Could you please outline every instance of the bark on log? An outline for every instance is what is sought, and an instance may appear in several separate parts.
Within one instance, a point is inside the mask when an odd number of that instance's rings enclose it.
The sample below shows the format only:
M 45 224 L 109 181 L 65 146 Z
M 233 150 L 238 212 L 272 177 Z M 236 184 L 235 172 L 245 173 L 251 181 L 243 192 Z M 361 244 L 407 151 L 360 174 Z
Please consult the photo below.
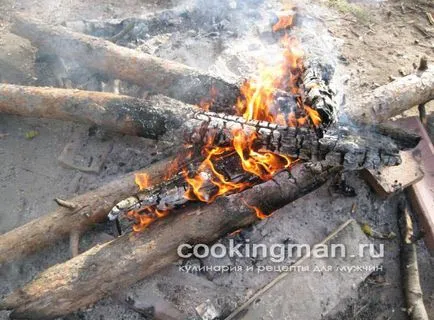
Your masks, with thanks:
M 429 320 L 429 319 L 423 300 L 423 293 L 421 287 L 418 268 L 417 251 L 414 235 L 413 223 L 407 206 L 404 202 L 399 204 L 398 222 L 401 235 L 401 267 L 403 275 L 403 286 L 406 302 L 408 315 L 411 320 Z
M 355 121 L 365 123 L 376 123 L 383 122 L 394 116 L 398 115 L 412 107 L 422 104 L 434 99 L 434 67 L 429 69 L 412 74 L 375 89 L 372 93 L 368 93 L 359 99 L 360 103 L 356 103 L 356 105 L 351 106 L 351 116 Z
M 153 96 L 148 99 L 141 99 L 109 93 L 44 87 L 30 87 L 5 84 L 0 84 L 0 113 L 7 113 L 31 117 L 39 117 L 80 122 L 100 126 L 112 131 L 154 139 L 160 138 L 169 131 L 181 126 L 182 120 L 198 110 L 192 106 L 160 95 Z
M 61 206 L 56 210 L 38 219 L 33 220 L 26 224 L 10 231 L 0 236 L 0 265 L 16 260 L 49 245 L 55 243 L 60 239 L 64 238 L 75 232 L 79 233 L 89 229 L 95 224 L 105 220 L 108 212 L 117 202 L 139 191 L 134 181 L 135 173 L 130 173 L 93 191 L 80 195 L 69 200 L 69 202 L 76 205 L 76 209 L 65 208 Z M 163 180 L 167 167 L 170 162 L 168 159 L 157 163 L 144 170 L 137 171 L 149 174 L 151 178 L 156 183 Z
M 144 232 L 125 235 L 101 246 L 97 246 L 66 262 L 52 267 L 41 274 L 32 282 L 9 295 L 0 305 L 0 309 L 14 309 L 10 317 L 14 319 L 48 319 L 67 314 L 95 302 L 122 287 L 129 286 L 178 259 L 177 248 L 180 243 L 212 243 L 228 232 L 250 225 L 258 219 L 251 208 L 243 203 L 261 208 L 264 212 L 269 213 L 321 186 L 337 168 L 324 171 L 320 174 L 308 170 L 302 165 L 293 170 L 293 178 L 286 171 L 276 176 L 276 181 L 270 181 L 240 193 L 218 199 L 212 204 L 195 208 L 191 207 L 185 209 L 186 212 L 174 213 L 169 217 L 159 221 Z
M 212 88 L 218 89 L 214 104 L 226 106 L 234 103 L 239 93 L 239 89 L 235 81 L 228 81 L 200 71 L 177 62 L 166 60 L 117 45 L 103 39 L 73 32 L 62 26 L 51 26 L 25 15 L 17 15 L 12 28 L 12 32 L 30 40 L 32 44 L 65 58 L 75 60 L 88 67 L 97 70 L 114 78 L 124 80 L 141 86 L 154 93 L 160 93 L 191 104 L 199 104 L 203 98 L 209 97 Z

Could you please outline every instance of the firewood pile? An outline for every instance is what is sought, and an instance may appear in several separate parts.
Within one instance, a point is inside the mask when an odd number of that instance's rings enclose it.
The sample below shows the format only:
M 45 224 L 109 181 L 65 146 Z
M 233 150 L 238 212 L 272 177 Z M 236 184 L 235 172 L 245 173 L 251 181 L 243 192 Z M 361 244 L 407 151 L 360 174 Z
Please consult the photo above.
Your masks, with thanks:
M 72 121 L 100 126 L 107 130 L 172 143 L 172 156 L 137 172 L 133 172 L 97 189 L 68 200 L 58 200 L 58 209 L 0 236 L 0 264 L 11 263 L 70 236 L 73 258 L 49 268 L 23 287 L 11 293 L 0 304 L 0 308 L 14 311 L 10 317 L 20 319 L 47 319 L 69 314 L 133 284 L 178 260 L 177 248 L 180 243 L 213 243 L 223 236 L 266 218 L 276 210 L 316 189 L 340 172 L 400 165 L 402 151 L 416 147 L 419 136 L 383 123 L 407 109 L 434 99 L 434 69 L 422 70 L 367 93 L 344 119 L 339 112 L 339 102 L 333 87 L 335 66 L 309 46 L 317 40 L 304 37 L 303 12 L 292 10 L 275 13 L 265 17 L 268 23 L 256 33 L 271 47 L 279 63 L 255 77 L 240 65 L 238 78 L 207 72 L 155 55 L 155 50 L 143 50 L 159 33 L 191 30 L 222 42 L 236 42 L 244 36 L 232 31 L 230 18 L 208 27 L 200 13 L 165 11 L 142 19 L 134 18 L 117 21 L 75 21 L 53 26 L 26 15 L 15 16 L 12 32 L 29 40 L 39 51 L 39 63 L 50 63 L 52 72 L 40 82 L 50 87 L 0 84 L 0 113 Z M 110 223 L 118 236 L 111 241 L 81 253 L 76 249 L 79 237 L 97 223 Z M 229 17 L 237 19 L 235 8 Z M 138 39 L 149 39 L 142 43 Z

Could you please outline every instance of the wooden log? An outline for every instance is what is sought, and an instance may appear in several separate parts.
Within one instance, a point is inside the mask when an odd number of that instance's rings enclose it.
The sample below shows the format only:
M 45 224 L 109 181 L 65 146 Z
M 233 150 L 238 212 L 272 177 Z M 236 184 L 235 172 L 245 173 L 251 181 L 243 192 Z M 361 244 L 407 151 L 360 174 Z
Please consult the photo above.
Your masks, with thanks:
M 51 26 L 25 15 L 17 15 L 11 29 L 12 32 L 30 40 L 33 45 L 68 59 L 75 60 L 81 64 L 114 78 L 124 80 L 138 85 L 154 93 L 160 93 L 191 104 L 199 104 L 204 97 L 209 97 L 211 91 L 214 87 L 217 91 L 214 104 L 226 106 L 234 103 L 239 93 L 238 87 L 235 81 L 228 81 L 176 62 L 163 59 L 134 50 L 119 46 L 103 39 L 73 32 L 62 26 Z
M 217 199 L 213 204 L 203 206 L 186 208 L 184 212 L 174 213 L 167 218 L 159 221 L 144 232 L 127 234 L 105 244 L 97 246 L 66 262 L 49 268 L 29 284 L 7 296 L 0 305 L 0 309 L 15 309 L 10 316 L 13 319 L 48 319 L 67 314 L 97 301 L 103 297 L 130 285 L 179 259 L 177 249 L 180 244 L 212 243 L 228 232 L 250 225 L 258 219 L 250 206 L 256 206 L 266 213 L 270 213 L 290 202 L 310 192 L 324 183 L 337 169 L 326 170 L 319 174 L 302 165 L 293 170 L 293 177 L 286 172 L 279 174 L 274 181 L 270 181 L 240 193 Z
M 401 237 L 401 268 L 403 276 L 403 286 L 408 315 L 411 320 L 429 320 L 429 319 L 423 300 L 423 292 L 421 287 L 419 274 L 417 254 L 416 240 L 414 233 L 413 222 L 406 203 L 404 201 L 399 204 L 398 221 Z
M 372 92 L 368 93 L 357 100 L 360 101 L 351 107 L 351 116 L 355 121 L 365 123 L 379 123 L 387 120 L 394 116 L 398 115 L 412 107 L 422 104 L 434 99 L 434 68 L 428 68 L 427 70 L 421 71 L 396 80 L 388 84 L 379 87 Z
M 321 136 L 307 127 L 292 127 L 280 126 L 263 121 L 247 121 L 240 117 L 203 111 L 193 106 L 159 95 L 145 99 L 141 99 L 105 93 L 63 89 L 15 86 L 3 84 L 0 88 L 0 112 L 4 112 L 29 116 L 39 116 L 67 120 L 77 120 L 88 123 L 96 124 L 125 133 L 134 134 L 149 138 L 171 140 L 182 145 L 184 137 L 192 143 L 198 144 L 209 141 L 210 135 L 217 136 L 216 145 L 227 145 L 233 138 L 233 130 L 241 130 L 248 134 L 256 133 L 262 146 L 268 150 L 299 159 L 311 161 L 320 161 L 328 159 L 335 165 L 344 164 L 347 168 L 358 169 L 363 167 L 374 168 L 383 165 L 394 165 L 399 164 L 398 148 L 392 139 L 372 132 L 363 137 L 357 132 L 353 132 L 345 127 L 331 128 Z
M 74 233 L 79 233 L 89 229 L 94 225 L 106 219 L 107 214 L 114 205 L 121 200 L 137 192 L 138 188 L 134 181 L 135 174 L 139 172 L 148 174 L 155 183 L 162 181 L 167 169 L 167 167 L 170 163 L 170 159 L 157 163 L 144 170 L 128 174 L 113 181 L 107 184 L 102 187 L 71 199 L 68 202 L 75 205 L 75 209 L 68 208 L 61 206 L 56 210 L 38 219 L 33 220 L 26 224 L 10 231 L 0 236 L 0 265 L 13 261 L 54 243 Z
M 112 19 L 104 20 L 98 19 L 88 20 L 84 19 L 71 21 L 66 21 L 62 24 L 73 31 L 93 36 L 100 37 L 110 40 L 119 34 L 131 25 L 134 25 L 134 29 L 124 35 L 123 40 L 126 42 L 131 42 L 138 38 L 142 38 L 148 35 L 152 36 L 175 32 L 184 29 L 188 31 L 192 25 L 199 25 L 199 21 L 193 18 L 201 15 L 193 10 L 189 11 L 181 10 L 174 8 L 151 13 L 139 18 L 135 17 L 122 19 Z
M 331 71 L 331 67 L 323 63 L 318 59 L 311 58 L 306 60 L 304 67 L 304 72 L 302 78 L 305 97 L 305 103 L 314 109 L 317 110 L 322 120 L 322 124 L 325 128 L 336 121 L 338 112 L 338 107 L 335 101 L 335 94 L 329 86 L 329 81 L 333 72 Z
M 76 121 L 93 125 L 98 125 L 112 131 L 154 139 L 160 138 L 169 131 L 181 127 L 182 121 L 198 110 L 192 106 L 160 95 L 152 96 L 147 99 L 141 99 L 109 93 L 86 91 L 71 89 L 61 89 L 45 87 L 30 87 L 5 84 L 0 84 L 0 113 L 7 113 L 31 117 L 41 117 L 61 120 Z

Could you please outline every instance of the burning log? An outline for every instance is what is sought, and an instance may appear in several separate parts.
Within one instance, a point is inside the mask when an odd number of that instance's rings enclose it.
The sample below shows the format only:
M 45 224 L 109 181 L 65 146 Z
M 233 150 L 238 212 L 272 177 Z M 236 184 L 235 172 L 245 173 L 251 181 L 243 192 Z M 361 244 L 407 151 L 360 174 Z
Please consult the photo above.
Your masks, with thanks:
M 361 98 L 359 103 L 352 107 L 351 114 L 352 118 L 359 122 L 368 123 L 383 122 L 394 116 L 398 115 L 411 107 L 423 104 L 434 99 L 434 68 L 429 68 L 425 70 L 419 70 L 418 72 L 399 79 L 376 89 L 371 93 L 367 94 Z
M 240 193 L 217 199 L 215 203 L 202 207 L 190 207 L 185 209 L 183 213 L 173 214 L 166 219 L 158 221 L 145 232 L 127 234 L 101 246 L 97 246 L 78 256 L 64 263 L 51 267 L 26 286 L 10 294 L 0 305 L 0 309 L 14 309 L 10 317 L 14 319 L 48 319 L 67 314 L 97 301 L 106 295 L 137 282 L 145 277 L 177 260 L 177 246 L 182 243 L 212 243 L 225 234 L 253 223 L 258 219 L 250 206 L 259 207 L 264 213 L 269 213 L 321 186 L 336 169 L 326 170 L 320 174 L 315 173 L 303 165 L 294 170 L 291 177 L 286 171 L 278 175 L 273 180 Z M 56 301 L 56 308 L 51 304 Z
M 0 265 L 13 261 L 54 243 L 63 238 L 73 234 L 83 232 L 95 224 L 105 220 L 108 212 L 116 203 L 125 198 L 138 191 L 138 188 L 134 181 L 135 174 L 140 173 L 148 174 L 150 178 L 157 183 L 162 180 L 165 175 L 170 159 L 156 163 L 145 170 L 128 174 L 102 187 L 71 199 L 67 202 L 73 204 L 76 208 L 69 208 L 61 206 L 53 212 L 10 231 L 0 236 Z
M 334 98 L 335 93 L 329 88 L 329 81 L 333 72 L 331 71 L 329 67 L 322 65 L 320 61 L 316 59 L 308 59 L 304 67 L 304 72 L 302 77 L 303 81 L 304 90 L 306 97 L 306 103 L 319 113 L 323 125 L 327 126 L 332 123 L 334 123 L 337 117 L 338 108 Z
M 163 96 L 153 96 L 147 99 L 140 99 L 112 94 L 63 89 L 22 87 L 11 85 L 0 85 L 0 112 L 4 112 L 29 116 L 39 116 L 67 120 L 78 120 L 83 122 L 101 125 L 107 128 L 114 128 L 123 133 L 135 134 L 154 139 L 173 139 L 181 137 L 185 137 L 192 143 L 206 143 L 212 135 L 216 145 L 227 145 L 233 138 L 234 132 L 241 131 L 248 136 L 255 134 L 259 138 L 254 142 L 257 146 L 292 158 L 310 161 L 321 161 L 327 159 L 331 164 L 338 165 L 344 164 L 348 168 L 356 169 L 363 167 L 373 168 L 383 165 L 395 165 L 399 163 L 398 149 L 391 139 L 374 134 L 370 137 L 364 137 L 343 127 L 331 129 L 319 136 L 307 127 L 293 127 L 281 126 L 263 121 L 247 121 L 241 117 L 205 112 L 197 108 Z
M 154 93 L 160 93 L 191 104 L 199 104 L 203 98 L 208 96 L 212 89 L 217 93 L 213 104 L 226 106 L 234 103 L 239 93 L 236 83 L 227 81 L 187 66 L 177 62 L 166 60 L 113 44 L 103 39 L 73 32 L 62 26 L 51 26 L 23 15 L 18 15 L 12 27 L 12 32 L 30 40 L 32 44 L 45 50 L 56 54 L 62 57 L 77 61 L 86 66 L 107 75 L 139 85 Z

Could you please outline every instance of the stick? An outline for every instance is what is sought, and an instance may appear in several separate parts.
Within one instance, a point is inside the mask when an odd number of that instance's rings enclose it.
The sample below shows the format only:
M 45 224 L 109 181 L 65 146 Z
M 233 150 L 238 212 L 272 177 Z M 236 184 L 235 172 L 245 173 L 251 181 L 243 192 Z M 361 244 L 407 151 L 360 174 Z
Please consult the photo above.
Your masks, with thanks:
M 421 288 L 418 268 L 417 251 L 413 231 L 413 223 L 407 207 L 405 204 L 401 203 L 399 210 L 399 225 L 402 239 L 401 250 L 401 264 L 403 275 L 403 284 L 407 307 L 407 311 L 411 320 L 429 320 L 423 301 L 423 293 Z
M 81 233 L 90 228 L 95 224 L 104 221 L 111 208 L 119 201 L 138 191 L 138 187 L 135 185 L 134 180 L 135 173 L 130 173 L 102 187 L 69 200 L 70 203 L 74 203 L 77 207 L 73 210 L 62 206 L 53 212 L 10 231 L 0 236 L 0 265 L 16 260 L 49 245 L 56 243 L 58 240 L 75 233 Z M 150 177 L 156 183 L 163 180 L 168 165 L 170 164 L 170 160 L 166 160 L 157 163 L 144 170 L 137 171 L 147 173 Z M 73 253 L 76 253 L 76 237 L 74 234 L 71 241 Z
M 180 63 L 159 58 L 141 52 L 116 45 L 107 40 L 73 32 L 62 26 L 51 26 L 25 15 L 17 15 L 12 28 L 12 32 L 30 40 L 32 44 L 36 46 L 65 58 L 75 60 L 88 67 L 97 70 L 114 78 L 124 80 L 141 86 L 154 93 L 160 93 L 191 104 L 199 104 L 204 97 L 208 97 L 213 88 L 217 89 L 216 105 L 233 105 L 239 93 L 238 87 L 234 81 L 227 81 L 187 66 Z
M 41 274 L 32 282 L 8 296 L 0 305 L 0 309 L 14 309 L 10 317 L 14 319 L 48 319 L 67 314 L 97 301 L 106 295 L 132 284 L 177 260 L 177 247 L 181 244 L 212 243 L 225 234 L 253 223 L 258 219 L 250 206 L 256 206 L 266 213 L 270 213 L 321 186 L 338 168 L 326 170 L 319 174 L 314 173 L 302 165 L 293 170 L 293 178 L 284 172 L 277 176 L 275 181 L 270 181 L 240 193 L 221 198 L 212 204 L 195 208 L 190 206 L 178 214 L 174 213 L 167 218 L 159 221 L 144 232 L 127 234 L 108 243 L 94 248 L 64 263 L 51 267 Z M 55 306 L 51 303 L 55 301 Z

